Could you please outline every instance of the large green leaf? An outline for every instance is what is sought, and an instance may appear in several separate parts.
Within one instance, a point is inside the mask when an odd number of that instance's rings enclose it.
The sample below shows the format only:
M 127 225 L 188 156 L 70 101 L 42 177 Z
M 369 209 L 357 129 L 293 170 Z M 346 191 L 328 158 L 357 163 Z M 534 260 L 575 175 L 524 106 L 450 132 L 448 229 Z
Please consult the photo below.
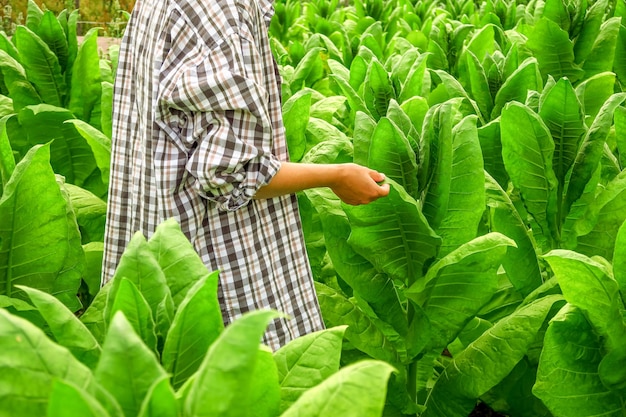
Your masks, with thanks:
M 108 185 L 109 179 L 111 152 L 111 140 L 105 134 L 87 123 L 77 119 L 72 119 L 65 122 L 73 124 L 77 131 L 86 141 L 92 150 L 96 164 L 101 174 L 103 184 Z
M 106 410 L 95 398 L 82 388 L 62 380 L 54 380 L 49 400 L 47 410 L 47 416 L 62 417 L 109 417 L 110 415 Z
M 377 60 L 373 60 L 368 67 L 367 75 L 362 86 L 362 96 L 366 106 L 374 119 L 378 120 L 386 114 L 390 99 L 395 99 L 395 94 L 388 73 L 382 64 Z
M 0 196 L 3 194 L 2 190 L 14 171 L 16 162 L 13 153 L 7 132 L 7 117 L 0 118 Z
M 361 351 L 376 359 L 380 359 L 393 364 L 399 363 L 399 354 L 391 341 L 373 321 L 373 320 L 357 306 L 353 300 L 347 298 L 342 294 L 332 288 L 320 283 L 316 282 L 315 286 L 323 316 L 326 324 L 330 327 L 345 325 L 349 325 L 346 330 L 345 337 L 352 345 Z
M 557 218 L 557 195 L 558 183 L 553 168 L 554 143 L 548 129 L 538 115 L 526 106 L 516 102 L 512 102 L 503 109 L 501 119 L 501 135 L 503 150 L 503 158 L 506 169 L 514 186 L 519 190 L 525 206 L 528 211 L 539 225 L 544 235 L 558 241 L 559 237 Z
M 118 312 L 111 321 L 105 341 L 103 345 L 100 360 L 95 371 L 96 380 L 113 395 L 120 405 L 126 417 L 133 417 L 137 415 L 145 398 L 154 382 L 167 375 L 159 363 L 154 353 L 140 339 L 122 313 Z
M 381 415 L 384 405 L 388 378 L 393 370 L 391 366 L 383 362 L 369 360 L 346 366 L 319 385 L 305 392 L 281 417 L 321 417 L 333 415 L 340 415 L 346 417 L 354 417 L 377 416 Z
M 425 277 L 414 284 L 405 292 L 406 296 L 419 305 L 426 314 L 431 330 L 431 337 L 426 347 L 430 350 L 442 351 L 492 297 L 498 286 L 497 271 L 508 247 L 514 245 L 513 241 L 503 235 L 496 233 L 491 233 L 475 239 L 461 246 L 430 267 Z
M 543 76 L 544 80 L 550 75 L 556 79 L 567 77 L 572 82 L 579 80 L 582 76 L 584 72 L 574 62 L 574 54 L 573 45 L 569 38 L 568 33 L 551 20 L 542 16 L 536 23 L 534 28 L 530 34 L 526 45 L 533 53 L 538 62 L 539 68 Z
M 575 159 L 579 145 L 586 131 L 582 108 L 570 81 L 563 77 L 549 90 L 540 106 L 539 114 L 549 130 L 555 145 L 554 156 L 552 164 L 556 177 L 559 182 L 559 197 L 565 184 L 567 174 Z
M 107 207 L 106 202 L 89 191 L 81 187 L 66 183 L 62 186 L 67 193 L 81 233 L 81 240 L 83 244 L 91 242 L 104 242 L 104 231 Z
M 69 49 L 64 29 L 59 21 L 52 11 L 48 10 L 43 15 L 38 29 L 36 33 L 48 46 L 52 52 L 57 58 L 62 72 L 66 71 L 67 66 Z
M 621 17 L 613 17 L 604 22 L 590 52 L 584 62 L 583 69 L 587 78 L 596 74 L 613 70 L 616 50 L 621 21 Z
M 49 163 L 49 146 L 35 146 L 16 167 L 11 178 L 4 187 L 4 193 L 0 199 L 0 217 L 2 221 L 0 232 L 0 294 L 11 296 L 26 297 L 15 290 L 14 286 L 19 284 L 39 289 L 54 295 L 74 312 L 80 307 L 76 294 L 79 286 L 84 258 L 75 218 L 62 195 Z
M 170 384 L 168 376 L 164 376 L 154 382 L 150 388 L 145 398 L 137 417 L 174 417 L 179 415 L 179 412 L 175 394 Z
M 306 391 L 314 387 L 339 370 L 342 342 L 346 326 L 341 326 L 312 333 L 296 338 L 275 352 L 274 357 L 277 367 L 281 392 L 280 413 L 288 408 Z
M 57 57 L 45 42 L 33 32 L 24 26 L 18 26 L 14 35 L 15 39 L 15 44 L 20 52 L 21 62 L 29 80 L 35 87 L 44 102 L 55 106 L 63 106 L 65 102 L 65 98 L 67 91 L 62 69 L 60 65 Z
M 67 182 L 88 188 L 97 195 L 101 195 L 101 189 L 89 187 L 86 184 L 97 168 L 93 152 L 87 141 L 80 135 L 72 125 L 65 122 L 75 117 L 66 109 L 45 104 L 26 107 L 19 112 L 19 121 L 26 131 L 31 144 L 52 142 L 50 149 L 50 162 L 55 172 L 64 176 Z
M 626 218 L 626 172 L 623 171 L 598 192 L 593 200 L 587 203 L 585 215 L 575 223 L 575 231 L 578 236 L 576 250 L 589 256 L 601 256 L 610 261 L 615 248 L 617 231 Z
M 612 124 L 614 110 L 626 99 L 626 93 L 617 93 L 612 96 L 605 102 L 584 138 L 572 167 L 572 173 L 566 191 L 564 213 L 568 212 L 572 204 L 582 196 L 586 185 L 592 177 L 600 162 L 606 139 Z
M 624 413 L 623 405 L 626 400 L 623 392 L 610 390 L 602 382 L 598 370 L 603 354 L 602 343 L 599 336 L 590 325 L 581 310 L 568 304 L 552 319 L 546 333 L 537 372 L 537 378 L 532 392 L 542 400 L 555 416 L 593 416 L 622 417 Z
M 619 290 L 619 285 L 605 265 L 596 262 L 576 252 L 562 251 L 552 251 L 547 259 L 559 280 L 560 286 L 566 299 L 581 310 L 596 332 L 602 336 L 604 340 L 605 356 L 601 361 L 598 369 L 600 378 L 605 387 L 615 390 L 626 390 L 626 368 L 622 365 L 626 364 L 626 353 L 623 348 L 626 343 L 626 324 L 624 320 L 625 309 Z
M 331 59 L 328 59 L 327 63 L 331 72 L 329 77 L 336 82 L 345 97 L 346 96 L 352 112 L 361 111 L 370 114 L 362 98 L 357 93 L 348 81 L 350 76 L 348 70 L 341 63 Z
M 125 278 L 121 278 L 114 298 L 111 302 L 111 316 L 121 311 L 128 322 L 132 327 L 135 333 L 140 337 L 144 344 L 154 352 L 157 353 L 157 338 L 155 332 L 155 322 L 151 312 L 150 307 L 138 288 L 129 280 Z
M 348 241 L 355 251 L 372 263 L 378 270 L 385 273 L 401 282 L 410 284 L 423 275 L 423 266 L 426 261 L 435 257 L 440 243 L 440 239 L 431 228 L 419 208 L 418 203 L 405 192 L 403 188 L 391 180 L 387 180 L 390 185 L 390 194 L 367 205 L 357 206 L 342 205 L 349 218 L 352 232 Z
M 187 293 L 197 282 L 205 277 L 209 272 L 191 243 L 181 230 L 180 226 L 175 219 L 168 219 L 159 224 L 148 242 L 148 248 L 155 258 L 163 274 L 175 305 L 179 305 L 184 299 Z
M 162 362 L 164 367 L 172 376 L 172 384 L 175 389 L 179 388 L 199 367 L 210 346 L 221 333 L 224 327 L 219 304 L 217 297 L 218 273 L 215 272 L 199 280 L 187 293 L 177 310 L 166 338 L 162 355 Z
M 306 148 L 306 138 L 305 134 L 311 108 L 311 90 L 301 90 L 288 99 L 283 106 L 283 116 L 285 128 L 285 133 L 287 138 L 290 160 L 294 162 L 300 161 L 304 155 Z
M 576 93 L 583 106 L 585 117 L 585 121 L 587 125 L 591 124 L 606 101 L 611 97 L 614 92 L 616 77 L 613 72 L 605 72 L 587 78 L 576 86 Z
M 46 321 L 53 336 L 58 343 L 69 350 L 79 360 L 90 368 L 94 369 L 99 359 L 101 348 L 99 344 L 93 336 L 80 320 L 65 306 L 57 299 L 49 294 L 36 289 L 23 286 L 19 286 L 20 289 L 27 293 L 31 301 L 37 308 Z
M 475 237 L 485 206 L 484 181 L 484 169 L 475 116 L 468 116 L 452 128 L 451 135 L 444 134 L 439 136 L 439 143 L 434 147 L 431 141 L 431 151 L 439 150 L 435 165 L 431 165 L 432 176 L 422 202 L 424 215 L 437 234 L 443 238 L 439 256 L 444 256 Z
M 467 74 L 466 76 L 469 87 L 465 88 L 469 90 L 473 99 L 475 100 L 483 118 L 489 118 L 492 112 L 493 106 L 494 105 L 492 96 L 490 91 L 488 78 L 482 65 L 476 56 L 471 51 L 467 50 L 464 54 L 466 62 Z
M 406 335 L 408 328 L 407 321 L 394 284 L 390 277 L 375 270 L 370 262 L 355 251 L 347 242 L 351 232 L 350 223 L 345 213 L 341 208 L 341 201 L 328 190 L 315 189 L 307 191 L 307 195 L 318 209 L 322 223 L 326 246 L 329 255 L 337 272 L 359 297 L 367 302 L 379 319 L 389 324 L 401 335 Z
M 2 80 L 10 97 L 12 98 L 14 110 L 17 112 L 22 108 L 29 105 L 39 104 L 43 101 L 33 86 L 28 80 L 23 66 L 13 57 L 3 50 L 0 50 L 0 70 L 2 74 Z
M 229 325 L 215 342 L 211 346 L 202 363 L 190 387 L 184 406 L 184 414 L 191 417 L 202 416 L 244 416 L 257 415 L 265 417 L 265 414 L 255 414 L 254 404 L 248 403 L 250 396 L 258 392 L 259 384 L 265 383 L 261 374 L 252 379 L 254 370 L 259 361 L 259 343 L 267 325 L 271 320 L 280 317 L 279 313 L 269 310 L 260 310 L 246 314 Z M 273 373 L 277 371 L 274 365 Z M 278 389 L 278 380 L 275 384 Z
M 424 417 L 440 416 L 445 417 L 465 417 L 472 411 L 478 398 L 506 377 L 527 352 L 537 335 L 554 303 L 559 302 L 562 298 L 557 295 L 542 298 L 521 308 L 514 313 L 502 319 L 473 342 L 462 352 L 453 358 L 451 362 L 440 375 L 435 384 L 426 403 L 427 408 Z
M 584 62 L 591 51 L 600 31 L 600 28 L 604 20 L 607 8 L 608 8 L 608 0 L 600 0 L 595 2 L 586 10 L 584 10 L 584 20 L 580 32 L 576 38 L 574 46 L 575 62 L 580 64 Z
M 49 398 L 53 388 L 53 381 L 60 380 L 81 387 L 93 394 L 96 389 L 94 378 L 90 370 L 76 359 L 69 351 L 48 339 L 42 330 L 25 320 L 9 314 L 4 309 L 0 309 L 0 346 L 2 346 L 2 355 L 0 355 L 0 366 L 3 374 L 0 380 L 0 400 L 3 404 L 0 408 L 0 416 L 4 417 L 27 416 L 45 416 Z
M 530 91 L 540 91 L 542 86 L 541 75 L 539 71 L 540 68 L 535 58 L 528 58 L 507 78 L 496 94 L 494 101 L 494 105 L 491 114 L 491 119 L 494 119 L 500 115 L 503 108 L 508 103 L 512 101 L 516 101 L 520 103 L 525 103 L 527 96 Z
M 430 80 L 426 71 L 428 54 L 421 54 L 413 63 L 407 76 L 407 77 L 401 80 L 402 86 L 399 93 L 398 102 L 402 104 L 413 97 L 426 95 L 428 90 Z
M 516 289 L 525 297 L 541 285 L 542 280 L 537 252 L 533 239 L 523 220 L 520 216 L 509 196 L 491 176 L 487 175 L 485 184 L 487 204 L 490 208 L 490 220 L 491 230 L 506 235 L 515 241 L 515 247 L 507 247 L 507 255 L 502 259 L 502 263 L 509 279 Z
M 355 157 L 354 162 L 384 173 L 386 177 L 392 179 L 401 185 L 410 196 L 417 196 L 418 187 L 417 178 L 417 168 L 416 157 L 405 135 L 386 117 L 382 117 L 376 125 L 368 142 L 361 140 L 355 142 Z
M 102 89 L 101 84 L 101 78 L 99 65 L 100 59 L 98 52 L 97 39 L 97 29 L 91 29 L 85 36 L 76 56 L 71 73 L 71 81 L 70 98 L 68 106 L 69 110 L 78 118 L 87 122 L 93 123 L 92 117 L 92 113 L 101 100 Z M 100 128 L 99 124 L 94 124 L 94 127 Z

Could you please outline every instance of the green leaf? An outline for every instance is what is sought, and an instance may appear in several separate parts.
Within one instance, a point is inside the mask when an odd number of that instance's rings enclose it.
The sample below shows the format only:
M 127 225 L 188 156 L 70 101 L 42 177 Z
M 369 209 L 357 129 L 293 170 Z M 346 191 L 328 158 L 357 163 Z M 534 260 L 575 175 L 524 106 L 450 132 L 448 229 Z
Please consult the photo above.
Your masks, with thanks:
M 266 327 L 272 319 L 280 317 L 279 313 L 269 310 L 258 310 L 246 314 L 229 325 L 216 341 L 212 344 L 201 365 L 188 393 L 184 406 L 184 414 L 191 417 L 202 416 L 247 416 L 255 414 L 252 408 L 240 406 L 247 403 L 247 398 L 254 390 L 258 381 L 253 381 L 250 377 L 258 363 L 259 353 L 259 344 Z
M 624 395 L 618 391 L 609 390 L 601 381 L 598 370 L 603 355 L 602 342 L 579 309 L 568 304 L 552 319 L 545 335 L 542 351 L 537 371 L 537 378 L 532 392 L 542 400 L 554 415 L 571 416 L 610 416 L 619 417 L 623 416 Z
M 160 379 L 156 380 L 150 388 L 142 405 L 137 417 L 175 417 L 179 415 L 178 407 L 174 391 L 170 385 L 168 376 L 164 376 Z
M 442 239 L 442 243 L 439 253 L 440 257 L 444 256 L 475 237 L 484 211 L 485 202 L 484 185 L 484 170 L 482 156 L 476 126 L 476 116 L 468 116 L 460 121 L 452 130 L 451 135 L 444 134 L 439 136 L 439 142 L 434 147 L 431 142 L 431 151 L 437 150 L 436 164 L 431 165 L 432 175 L 422 201 L 424 215 L 433 229 Z
M 539 71 L 540 67 L 535 58 L 528 58 L 509 76 L 497 92 L 495 97 L 493 109 L 491 113 L 491 119 L 494 119 L 500 115 L 502 110 L 508 102 L 515 101 L 525 104 L 527 96 L 530 91 L 541 91 L 542 87 L 541 75 Z
M 23 286 L 17 286 L 22 290 L 27 293 L 31 301 L 37 308 L 46 321 L 52 334 L 57 342 L 69 350 L 79 360 L 91 369 L 94 369 L 98 361 L 100 355 L 101 349 L 99 344 L 93 336 L 80 320 L 65 306 L 56 298 L 46 293 L 36 289 Z
M 613 258 L 613 267 L 614 277 L 618 284 L 623 298 L 626 298 L 626 222 L 619 229 L 615 244 L 615 250 Z
M 118 311 L 122 312 L 136 334 L 140 337 L 144 344 L 154 352 L 157 353 L 157 338 L 155 332 L 155 322 L 151 312 L 150 307 L 138 288 L 128 279 L 122 278 L 119 283 L 114 299 L 112 300 L 110 312 L 111 316 L 115 315 Z
M 29 80 L 36 88 L 43 102 L 59 107 L 64 105 L 66 92 L 66 87 L 62 70 L 57 57 L 44 41 L 32 31 L 23 26 L 18 26 L 14 35 L 16 46 L 20 52 L 21 62 Z
M 570 16 L 565 3 L 560 0 L 546 0 L 540 17 L 544 17 L 553 21 L 561 28 L 566 31 L 570 31 Z
M 168 219 L 159 224 L 148 242 L 148 247 L 156 260 L 163 274 L 175 305 L 178 306 L 185 298 L 188 291 L 209 272 L 191 243 L 181 230 L 180 226 L 175 219 Z M 154 298 L 159 302 L 163 299 L 164 291 Z
M 394 364 L 399 363 L 400 359 L 394 345 L 369 317 L 352 301 L 333 289 L 316 281 L 315 286 L 323 316 L 326 325 L 330 327 L 342 325 L 348 325 L 345 335 L 346 339 L 359 350 L 366 353 L 375 359 L 379 359 Z
M 490 220 L 491 230 L 504 234 L 515 241 L 515 247 L 511 246 L 507 248 L 507 254 L 502 260 L 502 264 L 510 281 L 519 292 L 525 297 L 542 284 L 541 272 L 534 242 L 526 224 L 520 216 L 509 196 L 491 176 L 487 175 L 485 184 L 487 204 L 490 208 Z
M 63 188 L 68 193 L 70 202 L 73 210 L 76 216 L 76 220 L 80 229 L 81 235 L 81 239 L 83 244 L 96 241 L 100 242 L 104 242 L 104 231 L 107 207 L 106 202 L 89 191 L 81 187 L 70 184 L 64 184 Z
M 573 83 L 580 79 L 585 72 L 574 63 L 574 49 L 567 32 L 558 26 L 558 24 L 542 16 L 536 23 L 526 42 L 526 46 L 532 51 L 538 62 L 539 68 L 545 81 L 549 75 L 556 79 L 566 77 Z
M 13 153 L 7 132 L 7 117 L 0 118 L 0 197 L 2 194 L 2 189 L 9 180 L 15 169 L 16 162 Z
M 425 96 L 427 93 L 429 85 L 429 79 L 428 74 L 426 71 L 428 54 L 421 54 L 418 58 L 414 60 L 407 77 L 402 79 L 402 86 L 398 98 L 398 102 L 402 104 L 413 97 L 418 96 Z
M 89 293 L 93 298 L 99 293 L 101 281 L 101 274 L 104 245 L 102 242 L 90 242 L 86 244 L 83 244 L 83 248 L 85 255 L 85 270 L 82 278 L 88 286 Z
M 616 81 L 615 73 L 609 72 L 594 75 L 586 79 L 576 86 L 576 93 L 583 106 L 585 116 L 592 121 L 586 120 L 587 125 L 591 123 L 607 100 L 613 95 Z
M 41 19 L 43 15 L 43 11 L 42 11 L 34 0 L 28 0 L 27 4 L 27 8 L 26 27 L 32 31 L 36 31 L 39 26 Z
M 624 308 L 619 292 L 619 285 L 611 275 L 606 266 L 576 252 L 563 250 L 553 250 L 544 256 L 558 279 L 563 295 L 568 302 L 581 310 L 598 333 L 607 339 L 609 349 L 622 349 L 623 345 L 626 340 L 626 326 L 624 325 L 622 312 Z
M 395 99 L 395 94 L 388 73 L 381 63 L 377 60 L 372 60 L 368 68 L 367 74 L 362 87 L 363 91 L 362 95 L 364 102 L 373 118 L 377 120 L 386 115 L 390 99 Z
M 369 115 L 370 113 L 365 104 L 365 103 L 348 81 L 350 76 L 347 69 L 343 66 L 344 65 L 334 60 L 330 59 L 327 61 L 330 71 L 330 78 L 336 82 L 343 94 L 347 99 L 352 112 L 361 111 L 366 113 Z
M 492 112 L 494 103 L 491 94 L 489 86 L 489 82 L 482 65 L 476 56 L 468 50 L 465 53 L 469 85 L 469 90 L 473 99 L 475 100 L 479 108 L 483 118 L 488 118 Z
M 305 392 L 281 417 L 318 417 L 336 415 L 347 417 L 380 416 L 384 406 L 388 378 L 394 368 L 384 362 L 367 360 L 358 363 L 346 366 L 319 385 Z
M 102 89 L 101 84 L 102 83 L 99 66 L 99 59 L 97 41 L 97 28 L 89 31 L 85 36 L 82 44 L 81 44 L 74 62 L 71 74 L 71 81 L 70 98 L 68 106 L 69 110 L 78 118 L 86 122 L 91 122 L 92 113 L 101 100 Z
M 101 85 L 102 90 L 101 101 L 101 123 L 100 123 L 102 131 L 108 138 L 112 138 L 112 112 L 113 90 L 113 83 L 103 81 Z
M 410 196 L 417 196 L 418 187 L 417 178 L 417 165 L 415 155 L 405 135 L 386 117 L 382 117 L 376 124 L 369 141 L 360 140 L 355 142 L 355 157 L 354 162 L 384 173 L 386 177 L 398 182 Z
M 500 118 L 478 128 L 478 134 L 481 150 L 483 157 L 483 163 L 485 167 L 485 171 L 495 179 L 501 187 L 507 187 L 509 180 L 502 158 L 502 147 L 500 125 Z
M 565 78 L 561 78 L 549 91 L 540 106 L 539 115 L 548 128 L 555 143 L 555 148 L 553 162 L 553 169 L 559 184 L 559 195 L 561 194 L 566 180 L 566 175 L 574 162 L 579 145 L 586 131 L 583 112 L 571 82 Z
M 126 278 L 130 280 L 139 288 L 151 307 L 154 314 L 158 305 L 163 299 L 168 291 L 163 271 L 158 264 L 145 239 L 141 232 L 136 232 L 131 239 L 124 252 L 113 277 L 113 287 L 110 295 L 114 297 L 122 278 Z
M 24 67 L 14 58 L 5 51 L 0 50 L 0 70 L 2 73 L 3 82 L 7 89 L 10 97 L 12 98 L 14 110 L 18 112 L 24 107 L 30 105 L 38 104 L 43 101 L 32 84 L 28 81 Z
M 377 269 L 402 282 L 411 283 L 423 275 L 423 266 L 426 261 L 435 257 L 440 243 L 440 239 L 431 228 L 419 208 L 418 203 L 407 194 L 401 186 L 391 180 L 387 180 L 390 185 L 390 194 L 367 205 L 357 206 L 342 205 L 350 221 L 352 232 L 348 241 L 355 251 L 372 263 Z
M 102 348 L 102 353 L 95 374 L 97 381 L 114 396 L 119 403 L 126 417 L 132 417 L 137 415 L 146 396 L 150 390 L 154 382 L 167 375 L 160 365 L 154 354 L 141 340 L 120 311 L 113 318 L 110 324 L 106 338 Z
M 599 0 L 591 4 L 588 10 L 584 10 L 584 21 L 581 29 L 575 42 L 574 49 L 576 63 L 580 63 L 584 62 L 591 51 L 600 31 L 600 28 L 605 18 L 606 11 L 608 7 L 608 0 Z
M 591 50 L 585 60 L 583 66 L 585 73 L 585 78 L 604 72 L 612 71 L 614 66 L 614 61 L 620 27 L 621 17 L 614 17 L 603 22 L 598 35 Z
M 0 199 L 0 216 L 3 220 L 3 226 L 0 232 L 0 294 L 25 298 L 24 294 L 20 294 L 15 290 L 14 285 L 24 285 L 47 292 L 55 296 L 73 311 L 79 310 L 80 305 L 76 296 L 79 285 L 84 259 L 77 226 L 73 215 L 61 193 L 49 163 L 49 146 L 34 146 L 16 167 L 11 178 L 4 187 L 4 193 Z
M 70 383 L 58 379 L 53 381 L 52 390 L 50 394 L 47 410 L 47 416 L 62 417 L 109 417 L 110 415 L 100 403 L 91 395 L 83 389 Z
M 162 355 L 162 363 L 164 367 L 172 376 L 172 385 L 176 390 L 198 369 L 210 346 L 222 332 L 224 327 L 221 314 L 219 302 L 217 298 L 218 273 L 215 272 L 199 280 L 187 293 L 177 310 L 166 338 Z
M 288 99 L 283 106 L 283 116 L 285 128 L 285 133 L 287 138 L 290 160 L 294 162 L 300 161 L 304 155 L 306 148 L 306 130 L 311 109 L 311 91 L 307 90 L 301 90 Z
M 617 93 L 612 96 L 605 102 L 584 138 L 573 165 L 571 177 L 566 190 L 565 207 L 564 212 L 567 213 L 574 202 L 582 196 L 586 185 L 589 181 L 597 168 L 601 158 L 605 142 L 612 123 L 614 110 L 626 99 L 626 93 Z
M 288 408 L 304 393 L 320 383 L 339 370 L 342 344 L 344 333 L 347 326 L 340 326 L 311 333 L 294 339 L 274 353 L 274 361 L 276 362 L 281 390 L 280 413 L 284 412 Z
M 431 266 L 424 278 L 417 281 L 405 292 L 406 296 L 420 306 L 428 318 L 431 334 L 427 349 L 441 351 L 456 338 L 458 334 L 478 312 L 492 297 L 498 286 L 497 270 L 508 247 L 515 245 L 512 240 L 498 233 L 490 233 L 464 244 Z
M 427 402 L 424 417 L 440 416 L 445 417 L 468 415 L 474 407 L 478 398 L 504 379 L 524 356 L 535 339 L 553 305 L 562 299 L 559 295 L 544 297 L 519 309 L 514 313 L 502 319 L 473 342 L 462 352 L 453 358 L 451 362 L 440 375 L 433 387 Z
M 503 159 L 508 173 L 514 186 L 519 189 L 525 207 L 539 225 L 544 235 L 558 241 L 559 235 L 557 220 L 557 193 L 558 183 L 553 168 L 554 143 L 549 131 L 539 116 L 526 106 L 518 103 L 513 102 L 506 105 L 501 115 L 501 134 L 503 150 Z
M 57 58 L 62 72 L 66 71 L 69 50 L 65 32 L 61 24 L 52 11 L 48 10 L 43 14 L 38 30 L 35 32 L 48 46 L 52 52 Z
M 601 256 L 611 261 L 615 247 L 617 231 L 626 218 L 626 172 L 623 171 L 598 192 L 593 200 L 587 203 L 585 215 L 576 222 L 575 229 L 578 236 L 577 241 L 576 251 L 591 256 Z
M 72 123 L 78 132 L 86 141 L 92 150 L 96 164 L 101 174 L 103 184 L 108 185 L 109 179 L 111 152 L 111 142 L 110 138 L 100 131 L 87 123 L 77 119 L 73 119 L 65 122 L 66 123 Z
M 3 374 L 0 380 L 0 399 L 3 415 L 8 416 L 45 416 L 49 398 L 53 388 L 53 381 L 60 380 L 83 388 L 92 393 L 95 388 L 94 378 L 90 370 L 76 359 L 69 351 L 48 339 L 42 330 L 25 320 L 10 314 L 3 309 L 0 309 L 0 343 L 2 350 L 0 357 L 0 366 Z
M 370 306 L 379 319 L 390 325 L 401 335 L 406 335 L 408 330 L 407 320 L 393 281 L 386 274 L 378 273 L 369 261 L 357 253 L 347 242 L 351 232 L 350 223 L 345 213 L 341 208 L 341 201 L 328 190 L 315 189 L 307 191 L 307 195 L 317 208 L 322 222 L 327 251 L 337 272 L 356 294 Z
M 31 144 L 52 142 L 50 149 L 51 153 L 50 162 L 55 172 L 64 176 L 66 181 L 75 185 L 82 186 L 99 195 L 98 189 L 90 188 L 87 184 L 94 171 L 97 167 L 92 150 L 85 139 L 80 135 L 72 125 L 64 123 L 74 117 L 67 109 L 46 104 L 40 104 L 23 108 L 19 114 L 19 121 L 26 131 Z

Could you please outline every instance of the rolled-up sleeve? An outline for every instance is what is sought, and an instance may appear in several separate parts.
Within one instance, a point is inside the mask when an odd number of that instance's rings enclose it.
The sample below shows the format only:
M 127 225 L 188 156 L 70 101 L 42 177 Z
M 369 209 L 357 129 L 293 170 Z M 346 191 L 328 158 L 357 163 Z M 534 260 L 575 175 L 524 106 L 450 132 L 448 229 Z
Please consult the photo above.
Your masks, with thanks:
M 170 135 L 180 148 L 187 151 L 186 171 L 194 178 L 193 186 L 200 195 L 216 203 L 220 210 L 235 210 L 247 204 L 253 197 L 258 189 L 268 183 L 280 168 L 280 161 L 273 155 L 273 140 L 272 125 L 269 114 L 269 94 L 262 86 L 264 70 L 253 41 L 232 32 L 224 37 L 224 41 L 212 48 L 197 46 L 195 57 L 190 57 L 161 91 L 160 105 L 168 108 L 165 114 L 175 115 L 175 124 L 179 125 L 176 135 Z

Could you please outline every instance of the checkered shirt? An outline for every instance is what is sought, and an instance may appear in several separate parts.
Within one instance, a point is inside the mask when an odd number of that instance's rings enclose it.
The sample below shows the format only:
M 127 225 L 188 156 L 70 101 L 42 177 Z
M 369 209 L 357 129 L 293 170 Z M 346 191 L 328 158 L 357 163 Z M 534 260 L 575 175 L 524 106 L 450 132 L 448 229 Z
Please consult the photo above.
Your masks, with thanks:
M 263 200 L 252 200 L 255 192 L 270 181 L 288 155 L 281 112 L 279 78 L 269 44 L 267 26 L 274 10 L 269 0 L 141 0 L 136 3 L 121 46 L 114 94 L 112 159 L 102 283 L 111 279 L 121 255 L 134 232 L 141 231 L 148 239 L 162 221 L 175 217 L 209 270 L 220 270 L 219 296 L 225 323 L 229 322 L 248 310 L 271 308 L 288 314 L 290 318 L 271 322 L 265 337 L 266 344 L 275 349 L 294 337 L 323 328 L 304 244 L 295 195 Z

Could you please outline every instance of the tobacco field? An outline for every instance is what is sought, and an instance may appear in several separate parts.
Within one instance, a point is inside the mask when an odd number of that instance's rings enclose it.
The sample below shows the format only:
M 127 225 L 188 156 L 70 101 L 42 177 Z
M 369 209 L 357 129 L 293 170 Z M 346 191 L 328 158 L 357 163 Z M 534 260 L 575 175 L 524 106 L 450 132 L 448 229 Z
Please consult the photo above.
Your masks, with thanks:
M 173 218 L 165 221 L 149 239 L 138 232 L 127 248 L 112 282 L 99 288 L 111 145 L 111 102 L 118 49 L 99 50 L 97 28 L 77 42 L 78 10 L 53 14 L 30 1 L 26 21 L 11 38 L 0 35 L 0 416 L 72 417 L 311 416 L 466 417 L 488 408 L 493 415 L 517 417 L 626 417 L 626 20 L 626 0 L 369 0 L 278 0 L 269 30 L 272 48 L 282 78 L 283 112 L 291 161 L 315 163 L 355 162 L 386 173 L 390 195 L 365 206 L 346 206 L 327 189 L 311 189 L 297 195 L 307 247 L 326 330 L 298 338 L 274 353 L 258 343 L 268 323 L 282 312 L 255 311 L 224 327 L 216 294 L 219 273 L 207 271 Z

